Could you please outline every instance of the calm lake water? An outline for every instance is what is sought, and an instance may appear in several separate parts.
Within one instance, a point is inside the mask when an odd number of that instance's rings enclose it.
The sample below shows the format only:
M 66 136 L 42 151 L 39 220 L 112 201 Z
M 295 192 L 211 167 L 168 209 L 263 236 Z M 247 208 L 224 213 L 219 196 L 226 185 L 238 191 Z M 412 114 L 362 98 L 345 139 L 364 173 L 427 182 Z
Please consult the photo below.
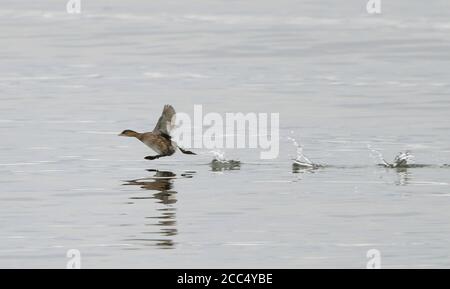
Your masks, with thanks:
M 89 1 L 82 1 L 81 15 L 67 15 L 64 1 L 2 0 L 0 14 L 0 268 L 43 267 L 65 268 L 69 248 L 81 251 L 83 268 L 143 267 L 148 268 L 194 267 L 321 268 L 366 268 L 368 249 L 380 250 L 382 267 L 450 267 L 450 167 L 450 53 L 450 3 L 446 0 L 431 1 L 407 0 L 383 1 L 382 15 L 367 15 L 364 0 L 186 1 Z M 280 154 L 277 159 L 260 161 L 258 150 L 225 150 L 225 157 L 242 163 L 230 170 L 210 166 L 214 155 L 208 150 L 196 150 L 197 156 L 181 154 L 149 162 L 142 158 L 152 152 L 136 140 L 116 137 L 123 130 L 151 131 L 165 103 L 170 103 L 179 111 L 192 113 L 194 104 L 202 104 L 205 112 L 280 112 Z M 409 150 L 415 155 L 416 168 L 388 169 L 378 166 L 379 160 L 368 145 L 391 161 L 398 152 Z M 297 150 L 288 137 L 296 138 L 312 161 L 326 166 L 316 170 L 296 170 L 291 166 Z

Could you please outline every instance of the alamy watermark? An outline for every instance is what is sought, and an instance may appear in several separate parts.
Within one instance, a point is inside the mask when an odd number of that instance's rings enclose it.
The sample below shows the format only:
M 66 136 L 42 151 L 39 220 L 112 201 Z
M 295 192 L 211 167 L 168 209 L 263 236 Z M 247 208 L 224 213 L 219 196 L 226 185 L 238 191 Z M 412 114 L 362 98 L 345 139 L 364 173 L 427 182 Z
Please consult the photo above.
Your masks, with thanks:
M 366 269 L 381 269 L 381 254 L 379 250 L 375 249 L 371 249 L 367 251 L 366 256 L 368 259 L 368 261 L 366 265 Z
M 368 14 L 381 14 L 381 0 L 370 0 L 367 2 L 366 9 Z
M 66 256 L 69 259 L 66 264 L 66 269 L 81 269 L 81 254 L 79 250 L 75 249 L 71 249 L 67 251 Z
M 372 14 L 381 14 L 381 0 L 368 0 L 366 7 L 367 13 Z M 80 14 L 81 12 L 81 0 L 69 0 L 66 5 L 66 9 L 67 13 L 72 14 Z
M 81 0 L 69 0 L 66 5 L 66 9 L 67 13 L 72 14 L 80 14 L 81 12 Z
M 214 150 L 215 149 L 239 149 L 243 148 L 260 149 L 260 159 L 274 159 L 278 157 L 279 153 L 279 113 L 226 113 L 224 116 L 218 113 L 211 112 L 203 115 L 203 105 L 194 105 L 194 112 L 193 119 L 189 114 L 183 113 L 176 113 L 176 120 L 172 120 L 173 124 L 176 128 L 172 135 L 174 141 L 179 145 L 183 147 Z

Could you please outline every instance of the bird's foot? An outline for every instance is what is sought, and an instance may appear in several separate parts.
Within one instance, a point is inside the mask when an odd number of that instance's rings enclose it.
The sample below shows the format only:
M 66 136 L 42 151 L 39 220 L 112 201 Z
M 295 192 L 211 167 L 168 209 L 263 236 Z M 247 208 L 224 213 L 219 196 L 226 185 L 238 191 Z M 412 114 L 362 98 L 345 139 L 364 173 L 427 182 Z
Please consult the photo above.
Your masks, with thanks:
M 145 159 L 148 160 L 153 160 L 157 159 L 161 157 L 161 155 L 156 155 L 158 156 L 146 156 Z
M 179 146 L 180 151 L 185 154 L 195 155 L 197 154 L 191 151 L 186 150 L 180 147 Z

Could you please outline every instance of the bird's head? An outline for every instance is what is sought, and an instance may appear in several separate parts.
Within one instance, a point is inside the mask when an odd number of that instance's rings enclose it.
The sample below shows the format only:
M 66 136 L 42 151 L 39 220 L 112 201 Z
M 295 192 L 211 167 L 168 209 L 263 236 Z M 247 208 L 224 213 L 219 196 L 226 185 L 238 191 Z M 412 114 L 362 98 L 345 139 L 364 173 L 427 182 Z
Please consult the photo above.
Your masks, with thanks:
M 134 137 L 135 137 L 139 134 L 138 133 L 132 130 L 124 130 L 123 132 L 119 134 L 119 136 Z

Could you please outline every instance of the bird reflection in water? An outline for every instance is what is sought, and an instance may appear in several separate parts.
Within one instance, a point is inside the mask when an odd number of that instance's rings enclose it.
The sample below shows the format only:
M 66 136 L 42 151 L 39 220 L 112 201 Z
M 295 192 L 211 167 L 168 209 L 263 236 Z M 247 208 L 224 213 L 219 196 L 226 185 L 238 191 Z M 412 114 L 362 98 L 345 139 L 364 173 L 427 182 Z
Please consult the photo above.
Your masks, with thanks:
M 156 234 L 162 237 L 161 238 L 153 239 L 132 239 L 135 241 L 147 241 L 162 249 L 172 249 L 176 245 L 171 237 L 177 235 L 178 231 L 176 227 L 176 208 L 174 205 L 177 201 L 177 192 L 173 190 L 173 183 L 176 178 L 177 180 L 177 175 L 170 171 L 147 170 L 154 173 L 154 175 L 150 177 L 127 181 L 122 185 L 133 185 L 138 186 L 144 190 L 155 191 L 152 196 L 144 197 L 131 197 L 130 199 L 136 200 L 143 199 L 155 199 L 157 202 L 163 206 L 157 209 L 158 215 L 146 217 L 146 219 L 156 220 L 156 222 L 146 224 L 146 226 L 155 226 L 159 227 L 159 231 L 143 232 L 146 234 Z M 181 178 L 192 178 L 193 172 L 181 174 Z

